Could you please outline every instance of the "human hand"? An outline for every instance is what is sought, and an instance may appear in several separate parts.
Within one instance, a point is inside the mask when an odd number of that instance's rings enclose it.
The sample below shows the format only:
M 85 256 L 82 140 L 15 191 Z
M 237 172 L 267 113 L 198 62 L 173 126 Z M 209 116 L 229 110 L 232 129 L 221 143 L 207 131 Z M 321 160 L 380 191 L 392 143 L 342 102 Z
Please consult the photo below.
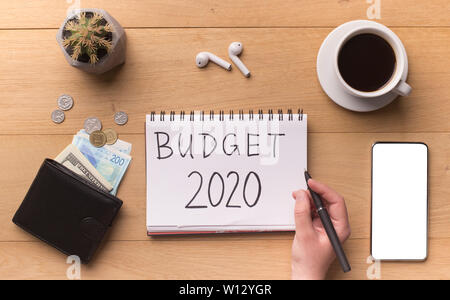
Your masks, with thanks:
M 296 234 L 293 242 L 292 251 L 292 279 L 304 279 L 308 280 L 321 279 L 325 279 L 328 269 L 335 258 L 335 253 L 320 219 L 317 213 L 311 196 L 309 191 L 300 190 L 293 193 L 293 196 L 296 201 L 295 210 Z M 349 237 L 351 233 L 347 210 L 343 197 L 326 185 L 312 179 L 309 179 L 308 184 L 311 189 L 321 196 L 327 209 L 341 243 L 345 242 Z

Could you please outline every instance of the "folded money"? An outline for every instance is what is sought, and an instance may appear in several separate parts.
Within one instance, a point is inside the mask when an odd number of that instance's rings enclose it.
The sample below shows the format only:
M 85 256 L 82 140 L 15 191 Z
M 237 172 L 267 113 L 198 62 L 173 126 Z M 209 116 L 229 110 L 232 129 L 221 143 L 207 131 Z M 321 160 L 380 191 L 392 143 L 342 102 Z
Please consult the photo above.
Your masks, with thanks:
M 75 145 L 71 144 L 55 158 L 55 160 L 82 177 L 83 177 L 99 188 L 107 192 L 114 190 L 112 186 L 96 169 L 85 157 Z
M 115 147 L 106 145 L 100 148 L 96 148 L 90 143 L 88 135 L 81 132 L 74 136 L 72 144 L 76 146 L 84 156 L 95 168 L 112 186 L 111 194 L 116 195 L 118 188 L 127 169 L 132 159 L 130 155 L 125 152 L 131 151 L 131 144 L 124 142 Z

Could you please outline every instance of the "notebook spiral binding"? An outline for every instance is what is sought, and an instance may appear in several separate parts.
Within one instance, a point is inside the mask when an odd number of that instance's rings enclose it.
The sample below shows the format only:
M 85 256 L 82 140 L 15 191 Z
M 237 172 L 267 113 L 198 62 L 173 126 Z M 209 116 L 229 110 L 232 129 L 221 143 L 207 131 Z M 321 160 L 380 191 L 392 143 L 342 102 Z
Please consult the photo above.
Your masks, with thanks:
M 185 111 L 181 111 L 178 116 L 175 111 L 171 111 L 168 115 L 170 122 L 176 121 L 177 116 L 180 121 L 185 121 L 188 117 L 190 121 L 195 121 L 195 111 L 190 111 L 187 115 Z M 214 121 L 216 116 L 219 118 L 219 121 L 225 121 L 226 116 L 224 111 L 222 110 L 217 114 L 212 110 L 205 113 L 205 111 L 200 111 L 200 121 L 205 121 L 205 119 L 209 119 L 210 121 Z M 288 109 L 287 112 L 288 121 L 295 121 L 293 120 L 303 121 L 303 109 L 298 109 L 297 113 L 294 113 L 292 109 Z M 275 117 L 280 121 L 284 121 L 285 115 L 282 109 L 279 109 L 275 114 L 273 109 L 269 109 L 267 114 L 268 116 L 268 120 L 273 121 Z M 249 120 L 251 121 L 256 120 L 263 121 L 266 115 L 262 109 L 259 109 L 257 113 L 252 110 L 248 111 Z M 232 109 L 227 116 L 230 121 L 235 121 L 235 114 L 237 120 L 243 121 L 245 118 L 244 110 L 240 110 L 236 114 Z M 166 121 L 166 112 L 162 110 L 157 118 L 156 112 L 150 112 L 150 121 L 154 122 L 158 117 L 160 121 Z

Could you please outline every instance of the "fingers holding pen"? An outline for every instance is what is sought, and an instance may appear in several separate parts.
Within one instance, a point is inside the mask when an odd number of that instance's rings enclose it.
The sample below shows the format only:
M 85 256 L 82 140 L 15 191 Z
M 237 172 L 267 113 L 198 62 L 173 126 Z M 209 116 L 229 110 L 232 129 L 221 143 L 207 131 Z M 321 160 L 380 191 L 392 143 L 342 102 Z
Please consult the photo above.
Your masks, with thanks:
M 309 187 L 321 197 L 324 202 L 324 204 L 327 208 L 328 212 L 338 234 L 341 241 L 345 240 L 350 236 L 351 232 L 348 214 L 344 198 L 342 196 L 326 185 L 311 178 L 308 182 Z
M 311 212 L 312 206 L 311 207 L 310 197 L 307 192 L 303 190 L 300 190 L 293 193 L 293 196 L 296 201 L 295 208 L 296 235 L 303 239 L 307 239 L 309 237 L 314 234 Z
M 315 192 L 320 195 L 322 199 L 326 202 L 326 206 L 328 207 L 329 213 L 332 218 L 336 220 L 343 221 L 348 221 L 348 217 L 346 205 L 343 197 L 326 185 L 311 178 L 308 182 L 309 187 Z

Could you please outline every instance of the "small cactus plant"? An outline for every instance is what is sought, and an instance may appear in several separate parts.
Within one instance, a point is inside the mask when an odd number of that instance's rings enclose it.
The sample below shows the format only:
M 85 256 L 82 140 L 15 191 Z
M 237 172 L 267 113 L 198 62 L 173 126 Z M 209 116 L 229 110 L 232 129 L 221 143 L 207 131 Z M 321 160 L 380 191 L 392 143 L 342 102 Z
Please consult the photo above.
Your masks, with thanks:
M 96 12 L 92 13 L 82 12 L 67 22 L 64 28 L 64 37 L 62 45 L 73 60 L 84 62 L 88 62 L 92 65 L 98 63 L 100 59 L 108 54 L 112 48 L 112 33 L 114 29 L 112 25 L 108 23 L 102 15 Z
M 124 63 L 126 58 L 126 35 L 124 30 L 120 23 L 115 19 L 105 10 L 92 8 L 93 9 L 78 9 L 70 12 L 58 30 L 56 37 L 57 42 L 63 53 L 64 57 L 71 66 L 91 74 L 103 74 Z

